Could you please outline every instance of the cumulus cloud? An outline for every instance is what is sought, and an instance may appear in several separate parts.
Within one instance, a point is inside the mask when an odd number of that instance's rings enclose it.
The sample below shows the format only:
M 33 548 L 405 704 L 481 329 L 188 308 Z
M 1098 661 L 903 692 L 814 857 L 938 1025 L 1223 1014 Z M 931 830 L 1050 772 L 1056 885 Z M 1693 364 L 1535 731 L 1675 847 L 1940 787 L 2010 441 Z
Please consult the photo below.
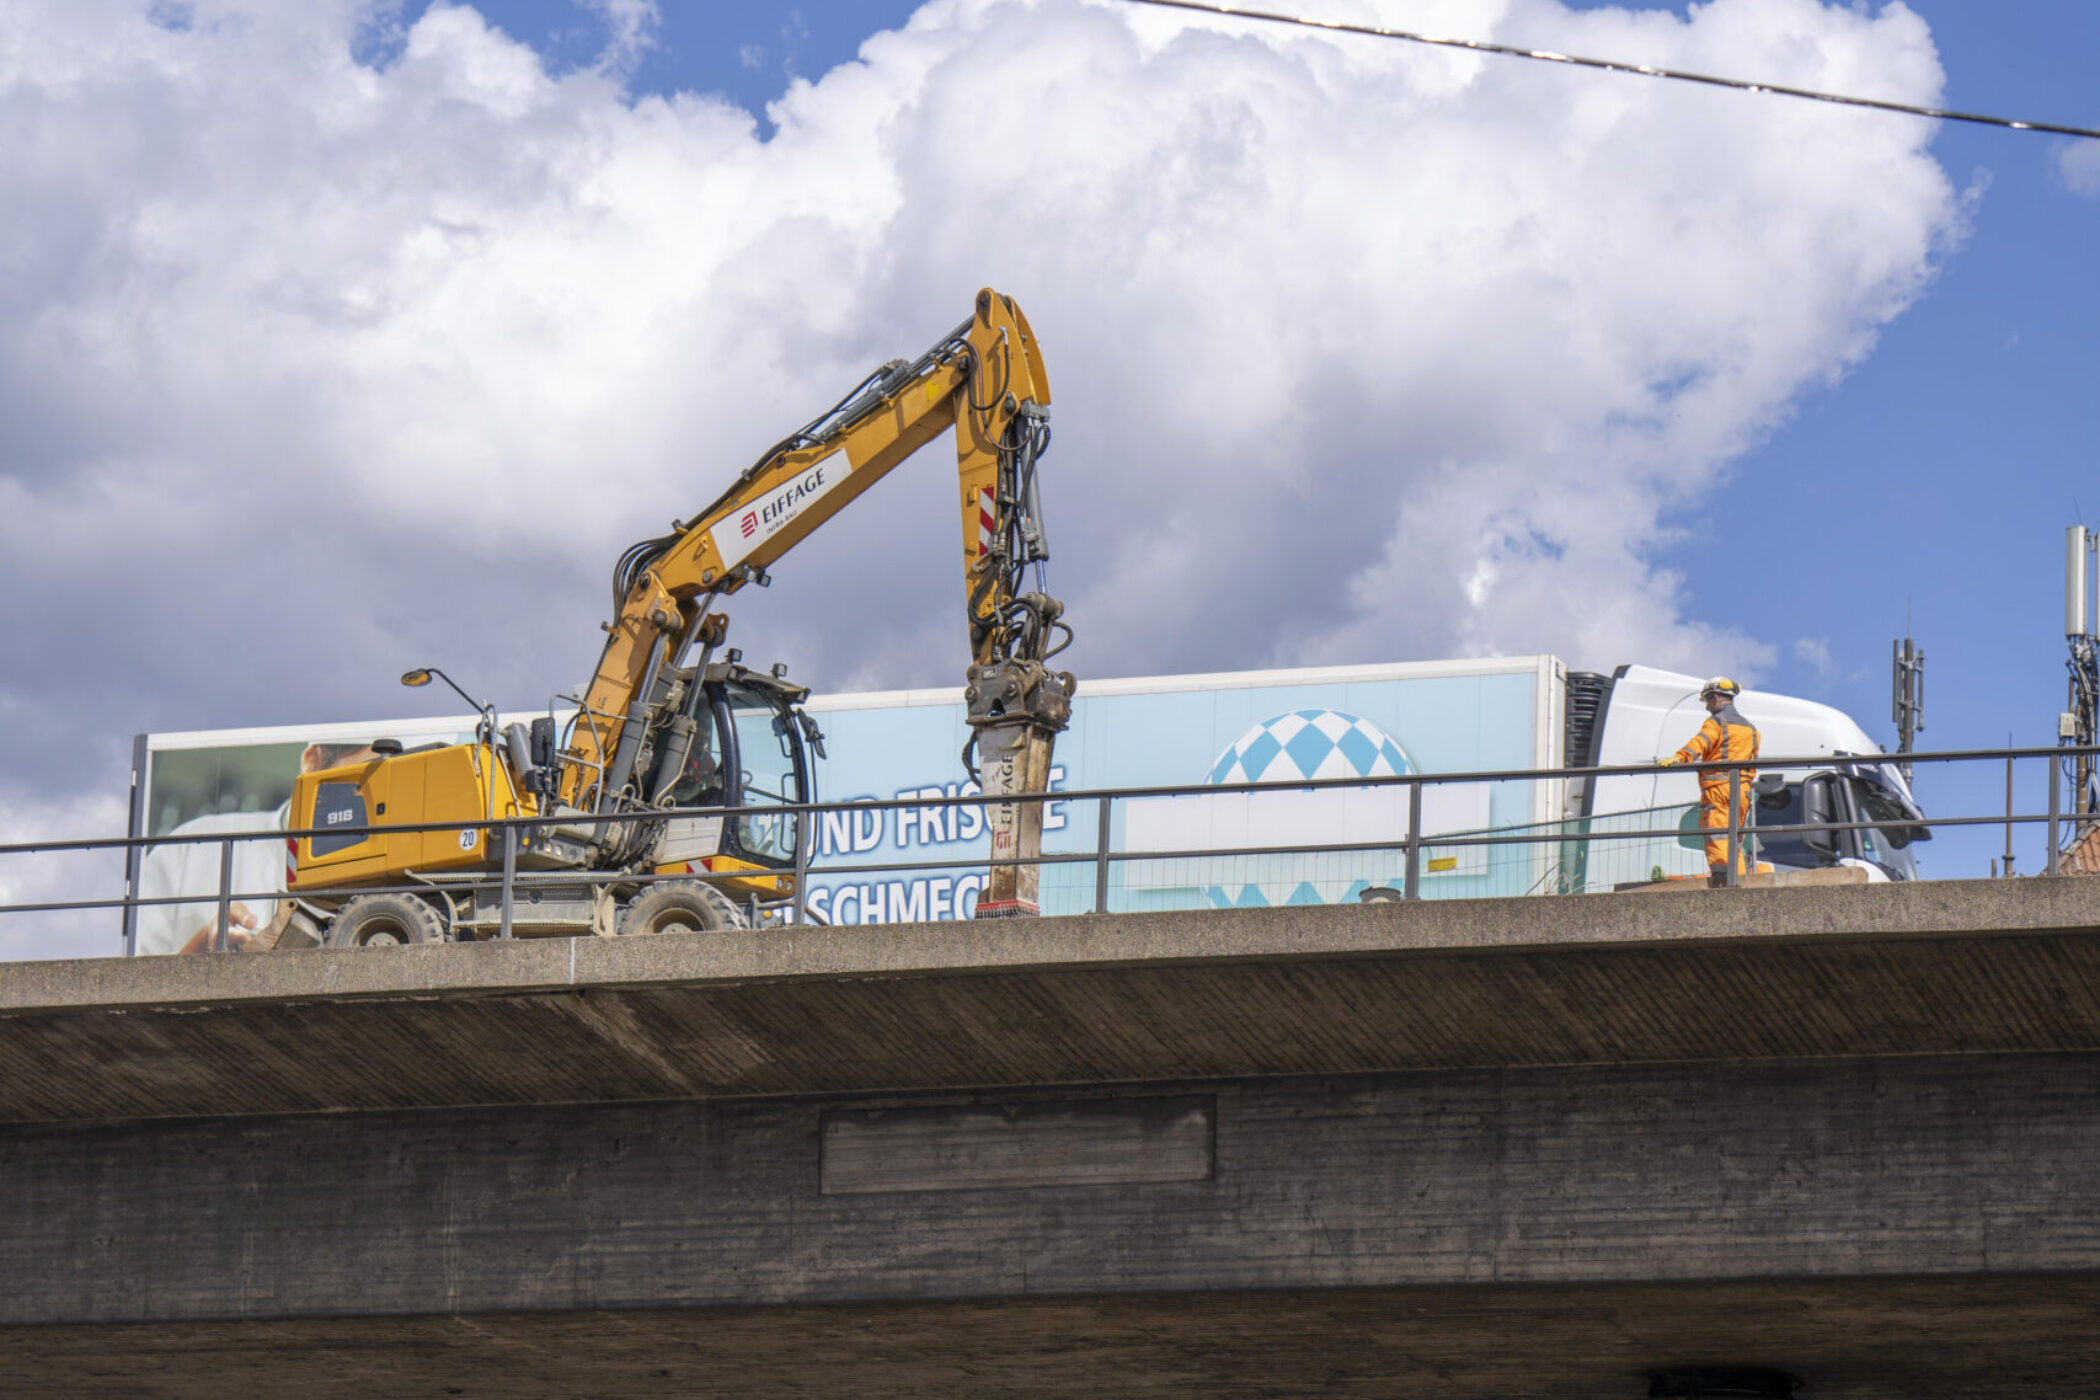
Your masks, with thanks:
M 90 851 L 55 850 L 0 856 L 0 905 L 64 905 L 121 899 L 126 889 L 123 853 L 98 848 Z M 123 783 L 119 777 L 112 790 L 40 795 L 9 794 L 12 800 L 0 805 L 0 846 L 101 838 L 123 833 L 125 822 Z M 122 953 L 121 913 L 111 908 L 82 909 L 48 908 L 36 912 L 0 916 L 0 961 L 36 957 L 104 957 Z
M 21 804 L 118 789 L 130 732 L 398 713 L 397 671 L 434 660 L 508 704 L 528 704 L 588 673 L 618 548 L 703 504 L 756 453 L 883 359 L 923 349 L 990 283 L 1025 306 L 1048 352 L 1058 440 L 1045 468 L 1059 591 L 1080 634 L 1070 661 L 1088 675 L 1548 649 L 1586 667 L 1628 661 L 1755 673 L 1772 647 L 1703 619 L 1658 555 L 1694 532 L 1701 497 L 1803 391 L 1844 373 L 1923 286 L 1961 219 L 1923 122 L 1083 0 L 940 0 L 771 106 L 772 135 L 722 99 L 628 94 L 622 63 L 653 34 L 654 5 L 596 0 L 613 36 L 606 62 L 556 74 L 468 7 L 436 4 L 392 43 L 370 43 L 377 10 L 345 1 L 201 0 L 178 17 L 115 0 L 20 0 L 0 20 L 0 450 L 0 584 L 8 593 L 0 795 Z M 950 682 L 963 661 L 954 513 L 939 451 L 907 467 L 782 566 L 777 588 L 736 608 L 741 643 L 825 687 Z M 1564 9 L 1554 0 L 1335 0 L 1338 15 L 1931 102 L 1942 77 L 1927 28 L 1910 10 L 1787 0 L 1714 0 L 1690 13 Z

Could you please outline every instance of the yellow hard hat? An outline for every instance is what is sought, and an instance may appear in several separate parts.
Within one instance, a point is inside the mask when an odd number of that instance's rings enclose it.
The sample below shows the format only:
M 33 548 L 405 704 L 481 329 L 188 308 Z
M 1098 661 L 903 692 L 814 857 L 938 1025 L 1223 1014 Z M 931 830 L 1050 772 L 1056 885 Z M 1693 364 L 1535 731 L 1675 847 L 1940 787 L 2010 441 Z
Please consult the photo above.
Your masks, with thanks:
M 1702 697 L 1718 694 L 1733 699 L 1741 694 L 1741 686 L 1731 679 L 1723 676 L 1717 676 L 1708 680 L 1702 688 L 1700 693 Z

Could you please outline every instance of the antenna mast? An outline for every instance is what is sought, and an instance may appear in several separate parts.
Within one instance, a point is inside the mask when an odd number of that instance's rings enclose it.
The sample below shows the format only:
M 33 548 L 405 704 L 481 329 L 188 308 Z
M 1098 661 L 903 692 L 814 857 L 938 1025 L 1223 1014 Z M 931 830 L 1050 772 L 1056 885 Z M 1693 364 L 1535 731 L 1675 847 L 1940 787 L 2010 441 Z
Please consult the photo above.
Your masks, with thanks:
M 2079 524 L 2067 529 L 2065 559 L 2065 632 L 2069 650 L 2068 708 L 2058 718 L 2058 740 L 2063 746 L 2091 747 L 2100 733 L 2100 640 L 2096 640 L 2093 612 L 2092 559 L 2100 545 L 2100 535 Z M 2094 767 L 2092 755 L 2080 753 L 2073 759 L 2073 839 L 2100 811 L 2094 788 Z
M 1899 755 L 1914 752 L 1916 734 L 1923 731 L 1925 653 L 1908 635 L 1894 643 L 1892 671 L 1892 717 L 1897 729 Z M 1913 782 L 1912 765 L 1906 761 L 1896 764 L 1907 786 Z

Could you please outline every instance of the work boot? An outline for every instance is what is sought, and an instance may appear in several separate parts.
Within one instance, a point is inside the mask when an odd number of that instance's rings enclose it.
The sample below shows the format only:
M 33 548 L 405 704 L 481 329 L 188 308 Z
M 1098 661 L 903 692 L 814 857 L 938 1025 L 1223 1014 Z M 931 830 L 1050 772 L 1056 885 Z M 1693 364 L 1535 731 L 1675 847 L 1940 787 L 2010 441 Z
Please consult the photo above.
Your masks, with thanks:
M 1709 875 L 1709 888 L 1726 888 L 1726 869 L 1711 869 Z

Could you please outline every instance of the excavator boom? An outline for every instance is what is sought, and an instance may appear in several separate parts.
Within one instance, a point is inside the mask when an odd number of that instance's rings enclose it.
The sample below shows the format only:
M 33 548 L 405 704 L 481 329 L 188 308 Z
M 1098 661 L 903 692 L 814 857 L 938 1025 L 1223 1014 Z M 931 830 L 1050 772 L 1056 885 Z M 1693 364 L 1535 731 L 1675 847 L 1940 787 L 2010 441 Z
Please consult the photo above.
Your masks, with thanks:
M 1025 587 L 1025 571 L 1047 559 L 1034 477 L 1049 438 L 1047 378 L 1028 320 L 1007 297 L 979 292 L 972 317 L 915 360 L 887 363 L 826 412 L 772 447 L 703 512 L 624 552 L 614 572 L 614 620 L 564 745 L 553 717 L 498 733 L 490 707 L 472 743 L 374 756 L 300 775 L 293 794 L 294 825 L 344 828 L 294 840 L 292 876 L 311 935 L 346 944 L 511 932 L 518 916 L 537 933 L 730 927 L 756 919 L 756 900 L 789 893 L 809 826 L 791 813 L 809 790 L 806 747 L 821 755 L 821 736 L 799 705 L 805 690 L 713 655 L 727 631 L 716 601 L 766 577 L 767 569 L 915 452 L 951 429 L 956 443 L 965 611 L 971 655 L 965 694 L 986 797 L 1043 793 L 1055 734 L 1068 722 L 1072 677 L 1045 666 L 1069 637 L 1057 600 Z M 1041 803 L 987 802 L 993 863 L 977 905 L 979 916 L 1035 913 Z M 526 915 L 509 898 L 516 867 L 538 871 Z M 520 815 L 535 819 L 499 838 L 491 823 Z M 429 833 L 381 831 L 392 824 L 454 828 Z M 500 857 L 501 885 L 486 877 Z
M 826 413 L 774 446 L 711 505 L 664 537 L 638 543 L 622 557 L 614 577 L 617 612 L 560 767 L 558 797 L 571 809 L 599 814 L 648 801 L 635 770 L 657 679 L 705 630 L 713 599 L 766 579 L 768 568 L 906 459 L 951 427 L 956 442 L 966 618 L 972 655 L 968 686 L 975 746 L 985 757 L 987 794 L 1041 792 L 1047 782 L 1050 743 L 1068 719 L 1071 677 L 1043 666 L 1068 637 L 1058 601 L 1024 587 L 1024 571 L 1049 557 L 1036 498 L 1035 467 L 1047 443 L 1050 394 L 1041 353 L 1023 312 L 1010 300 L 987 288 L 978 294 L 973 316 L 917 359 L 887 364 Z M 990 812 L 995 862 L 1034 853 L 1040 803 L 998 805 Z M 986 914 L 1035 912 L 1034 868 L 995 865 L 979 910 Z

